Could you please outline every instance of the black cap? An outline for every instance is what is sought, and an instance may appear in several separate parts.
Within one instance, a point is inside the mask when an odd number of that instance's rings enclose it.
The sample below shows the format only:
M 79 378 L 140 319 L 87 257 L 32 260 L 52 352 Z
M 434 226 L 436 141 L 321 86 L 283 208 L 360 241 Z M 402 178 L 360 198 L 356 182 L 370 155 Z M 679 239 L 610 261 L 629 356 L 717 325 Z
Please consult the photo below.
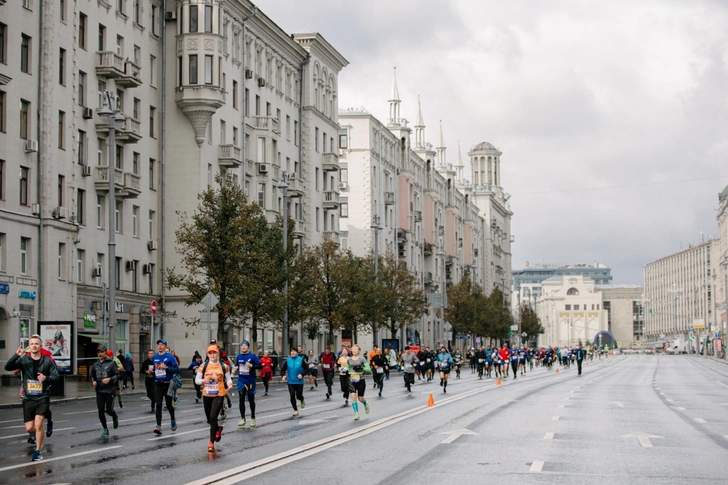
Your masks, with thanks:
M 106 353 L 107 349 L 104 345 L 99 345 L 97 348 L 97 353 L 102 353 L 100 352 Z

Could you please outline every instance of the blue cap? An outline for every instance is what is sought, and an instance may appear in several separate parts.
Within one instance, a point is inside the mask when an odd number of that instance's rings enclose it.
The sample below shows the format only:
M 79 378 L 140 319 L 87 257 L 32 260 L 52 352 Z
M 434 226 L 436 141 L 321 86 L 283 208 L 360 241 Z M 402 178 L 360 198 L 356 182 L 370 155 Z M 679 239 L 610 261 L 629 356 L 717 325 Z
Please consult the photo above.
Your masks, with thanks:
M 163 343 L 165 346 L 168 345 L 166 340 L 164 339 L 158 339 L 156 343 L 159 344 L 159 343 Z
M 244 339 L 241 343 L 241 347 L 243 345 L 245 345 L 249 347 L 250 345 L 249 341 L 245 340 Z

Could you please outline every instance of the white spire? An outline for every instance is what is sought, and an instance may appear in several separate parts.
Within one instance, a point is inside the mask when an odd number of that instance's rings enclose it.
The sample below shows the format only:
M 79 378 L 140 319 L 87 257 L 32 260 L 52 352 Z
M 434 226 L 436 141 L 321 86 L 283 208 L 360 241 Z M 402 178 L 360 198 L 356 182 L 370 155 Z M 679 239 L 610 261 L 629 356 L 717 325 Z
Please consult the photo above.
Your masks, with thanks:
M 444 142 L 444 138 L 442 130 L 442 122 L 440 119 L 440 126 L 439 145 L 436 149 L 438 158 L 438 165 L 441 167 L 447 167 L 446 158 L 446 148 Z
M 444 149 L 445 147 L 443 134 L 442 127 L 442 122 L 441 120 L 439 121 L 440 127 L 439 140 L 439 144 L 438 148 L 440 148 Z
M 416 148 L 425 148 L 425 126 L 422 114 L 420 99 L 420 97 L 418 94 L 418 107 L 417 122 L 415 126 L 415 144 Z
M 460 142 L 458 139 L 458 157 L 456 169 L 457 171 L 457 176 L 458 180 L 462 182 L 463 180 L 463 169 L 464 167 L 462 159 L 460 146 Z
M 400 100 L 397 83 L 396 74 L 396 65 L 394 68 L 394 72 L 392 86 L 392 92 L 391 96 L 390 101 L 400 101 Z
M 420 99 L 420 97 L 418 94 L 418 108 L 417 123 L 416 127 L 420 127 L 424 128 L 426 126 L 425 125 L 422 114 Z
M 394 68 L 394 72 L 392 88 L 392 95 L 389 101 L 389 125 L 400 125 L 400 101 L 397 84 L 396 77 L 396 65 Z

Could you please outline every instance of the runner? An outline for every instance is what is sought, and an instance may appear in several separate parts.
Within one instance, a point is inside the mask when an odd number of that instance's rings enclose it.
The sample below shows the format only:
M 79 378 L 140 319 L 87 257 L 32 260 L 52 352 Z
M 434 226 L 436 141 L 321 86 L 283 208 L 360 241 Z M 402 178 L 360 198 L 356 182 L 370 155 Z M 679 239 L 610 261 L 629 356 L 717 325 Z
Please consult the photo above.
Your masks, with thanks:
M 486 356 L 485 352 L 482 346 L 475 352 L 475 357 L 478 379 L 482 380 Z
M 358 401 L 364 405 L 365 413 L 370 414 L 370 409 L 364 396 L 366 385 L 363 374 L 371 371 L 367 359 L 360 355 L 360 348 L 358 344 L 352 345 L 352 356 L 348 358 L 347 365 L 350 377 L 349 390 L 352 403 L 352 407 L 354 411 L 354 420 L 359 420 L 359 414 Z
M 302 357 L 298 355 L 298 351 L 292 348 L 290 352 L 290 357 L 284 362 L 281 373 L 283 382 L 287 382 L 290 397 L 290 401 L 294 411 L 292 416 L 295 418 L 299 416 L 296 400 L 300 400 L 301 409 L 305 409 L 305 403 L 303 393 L 303 388 L 304 382 L 303 378 L 307 371 Z
M 371 369 L 373 367 L 372 359 L 378 354 L 379 350 L 377 346 L 378 345 L 373 345 L 372 350 L 366 355 L 365 356 L 368 360 Z M 375 390 L 378 386 L 378 380 L 374 378 L 373 387 Z M 372 376 L 375 377 L 377 376 Z
M 118 369 L 114 361 L 107 356 L 105 346 L 101 345 L 97 349 L 98 360 L 93 365 L 91 372 L 91 376 L 92 384 L 96 392 L 96 401 L 99 419 L 103 428 L 102 437 L 109 437 L 109 431 L 107 426 L 106 413 L 112 417 L 114 430 L 118 428 L 119 424 L 118 416 L 114 410 L 114 396 L 116 389 L 116 385 L 120 377 Z
M 508 369 L 510 358 L 510 351 L 508 348 L 506 343 L 503 343 L 501 348 L 498 353 L 499 353 L 500 364 L 501 368 L 501 375 L 503 379 L 507 379 L 508 375 Z
M 414 385 L 415 380 L 414 380 L 416 364 L 418 363 L 418 357 L 410 350 L 410 346 L 405 346 L 404 351 L 401 355 L 400 360 L 402 367 L 405 386 L 408 392 L 408 396 L 412 396 L 411 386 Z
M 522 376 L 526 374 L 526 361 L 528 357 L 528 354 L 526 349 L 522 346 L 519 351 L 519 360 L 518 362 L 520 373 Z
M 153 364 L 154 351 L 150 348 L 147 352 L 147 359 L 143 361 L 140 371 L 144 373 L 145 381 L 146 394 L 151 403 L 151 413 L 155 414 L 155 392 L 154 388 L 155 384 L 154 363 Z
M 318 385 L 317 381 L 318 371 L 318 360 L 314 354 L 313 350 L 309 350 L 308 355 L 306 360 L 307 364 L 308 372 L 308 378 L 310 387 L 310 391 L 314 391 L 314 386 L 317 387 Z
M 52 413 L 49 402 L 48 408 L 44 414 L 47 422 L 46 427 L 46 437 L 50 437 L 53 432 L 53 424 Z M 40 351 L 41 355 L 45 356 L 55 363 L 51 352 L 44 347 L 41 347 Z M 36 444 L 35 433 L 29 433 L 27 442 L 30 444 Z M 23 384 L 21 381 L 20 390 L 20 399 L 22 403 L 24 393 Z M 30 355 L 30 347 L 25 348 L 26 355 Z M 16 375 L 20 374 L 20 369 L 16 369 L 12 374 Z
M 515 344 L 513 344 L 510 353 L 510 363 L 513 373 L 514 379 L 518 378 L 517 377 L 517 373 L 519 365 L 520 353 L 518 349 Z
M 348 350 L 344 347 L 341 352 L 340 356 L 337 361 L 337 365 L 339 369 L 340 374 L 340 384 L 342 393 L 345 400 L 345 407 L 348 406 L 348 401 L 349 393 L 348 395 L 349 385 L 349 375 L 347 366 L 348 358 Z
M 249 342 L 245 339 L 241 344 L 241 353 L 236 356 L 236 367 L 238 374 L 238 380 L 237 385 L 239 396 L 239 409 L 241 417 L 237 427 L 244 427 L 246 423 L 245 414 L 245 402 L 246 396 L 249 403 L 251 414 L 251 420 L 250 424 L 251 428 L 255 428 L 256 424 L 255 417 L 255 412 L 256 406 L 255 402 L 256 380 L 256 370 L 260 370 L 262 367 L 261 363 L 257 356 L 249 351 Z
M 461 378 L 461 376 L 462 354 L 459 349 L 456 349 L 455 354 L 454 352 L 453 358 L 456 374 L 456 378 L 459 379 Z
M 262 380 L 265 387 L 265 391 L 264 395 L 267 396 L 269 388 L 269 383 L 273 374 L 272 366 L 273 362 L 272 358 L 269 356 L 270 352 L 266 350 L 264 353 L 263 357 L 260 358 L 261 368 L 260 377 Z
M 114 364 L 116 364 L 120 376 L 124 376 L 123 375 L 124 370 L 123 365 L 118 357 L 114 355 L 112 350 L 108 348 L 107 352 L 107 356 L 113 360 Z M 116 381 L 116 389 L 115 393 L 117 397 L 120 408 L 123 408 L 123 405 L 121 389 L 121 379 Z
M 376 355 L 373 355 L 370 361 L 370 367 L 372 367 L 373 377 L 378 389 L 378 396 L 381 397 L 383 388 L 385 374 L 388 370 L 389 366 L 386 358 L 381 351 L 377 351 Z
M 208 444 L 208 452 L 215 452 L 214 443 L 220 441 L 223 429 L 223 427 L 218 425 L 218 416 L 222 407 L 225 402 L 225 396 L 233 386 L 230 372 L 230 368 L 219 359 L 219 349 L 217 345 L 210 345 L 207 350 L 207 355 L 208 361 L 197 368 L 195 380 L 196 383 L 203 386 L 203 403 L 205 414 L 207 421 L 210 425 L 210 440 Z
M 44 414 L 50 406 L 50 385 L 54 382 L 58 381 L 59 377 L 55 363 L 49 358 L 41 354 L 42 341 L 40 335 L 34 334 L 29 340 L 30 355 L 26 355 L 25 350 L 20 346 L 16 352 L 8 361 L 4 367 L 6 371 L 21 370 L 22 374 L 24 392 L 23 401 L 23 413 L 26 432 L 35 434 L 36 442 L 36 448 L 32 456 L 32 461 L 38 461 L 43 459 L 42 450 L 44 435 L 43 427 L 45 418 Z
M 325 351 L 321 354 L 319 359 L 321 364 L 324 381 L 327 387 L 326 399 L 328 400 L 333 394 L 333 385 L 334 371 L 336 364 L 336 357 L 331 351 L 329 347 L 326 347 Z
M 440 376 L 440 384 L 443 389 L 443 393 L 447 393 L 447 386 L 449 374 L 454 363 L 454 362 L 450 354 L 447 350 L 443 345 L 441 348 L 436 360 Z
M 192 370 L 193 376 L 197 374 L 198 367 L 202 364 L 202 357 L 199 353 L 195 352 L 195 354 L 191 363 L 188 367 L 188 370 Z M 193 385 L 195 389 L 196 394 L 195 399 L 195 403 L 199 403 L 202 398 L 202 386 L 196 382 L 196 379 L 193 379 Z
M 485 351 L 485 374 L 488 379 L 492 376 L 493 365 L 494 363 L 494 353 L 489 344 L 489 346 Z
M 177 428 L 173 403 L 173 397 L 168 394 L 172 378 L 174 374 L 179 373 L 179 368 L 177 361 L 173 355 L 167 352 L 167 341 L 160 338 L 157 342 L 157 354 L 153 355 L 153 360 L 155 379 L 155 401 L 156 425 L 152 432 L 158 435 L 162 434 L 161 424 L 162 422 L 162 401 L 164 400 L 171 419 L 171 430 L 175 432 Z

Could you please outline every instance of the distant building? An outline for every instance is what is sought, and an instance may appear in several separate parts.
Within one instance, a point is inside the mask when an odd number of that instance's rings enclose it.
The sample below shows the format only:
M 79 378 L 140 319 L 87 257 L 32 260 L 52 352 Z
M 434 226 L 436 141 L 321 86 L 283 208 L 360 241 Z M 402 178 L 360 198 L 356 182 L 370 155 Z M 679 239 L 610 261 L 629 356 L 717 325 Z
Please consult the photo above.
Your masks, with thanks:
M 596 285 L 608 285 L 612 283 L 611 269 L 601 263 L 568 265 L 553 263 L 532 263 L 526 262 L 526 268 L 513 271 L 512 302 L 515 311 L 521 303 L 537 302 L 542 296 L 542 282 L 552 277 L 571 276 L 581 276 L 586 279 L 591 279 Z
M 640 285 L 597 285 L 596 290 L 601 292 L 603 300 L 602 306 L 607 315 L 606 330 L 610 331 L 622 348 L 637 347 L 641 346 L 644 318 L 644 314 L 642 310 L 642 300 L 644 287 Z

